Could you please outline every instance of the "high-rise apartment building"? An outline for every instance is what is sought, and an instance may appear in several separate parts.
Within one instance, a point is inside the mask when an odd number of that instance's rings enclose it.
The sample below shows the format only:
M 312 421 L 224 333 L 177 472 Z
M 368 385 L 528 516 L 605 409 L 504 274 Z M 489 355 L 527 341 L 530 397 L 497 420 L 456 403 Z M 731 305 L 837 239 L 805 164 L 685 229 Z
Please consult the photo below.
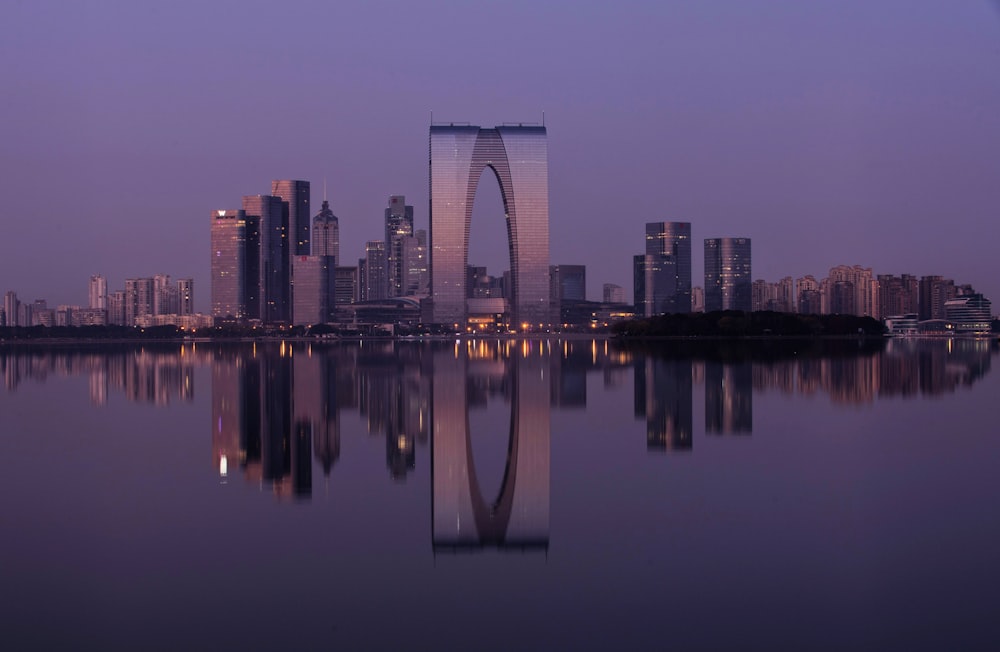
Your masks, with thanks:
M 134 278 L 125 280 L 125 325 L 134 326 L 137 318 L 153 314 L 154 302 L 154 278 Z
M 6 321 L 6 325 L 11 327 L 20 325 L 19 320 L 19 312 L 20 304 L 15 291 L 7 291 L 4 297 L 4 312 Z
M 387 296 L 392 297 L 402 296 L 406 294 L 407 273 L 404 263 L 405 241 L 414 235 L 413 214 L 413 207 L 405 204 L 405 197 L 401 195 L 394 195 L 389 198 L 388 206 L 384 211 Z
M 650 255 L 668 255 L 674 257 L 676 277 L 674 283 L 675 289 L 674 294 L 669 300 L 666 312 L 687 313 L 691 312 L 692 263 L 691 244 L 691 224 L 687 222 L 647 222 L 646 226 L 645 241 L 645 254 Z
M 807 275 L 795 281 L 796 311 L 800 314 L 820 314 L 822 311 L 822 299 L 820 283 L 811 275 Z
M 261 233 L 259 216 L 247 216 L 244 210 L 219 210 L 212 212 L 211 235 L 211 310 L 214 318 L 257 319 L 260 314 L 260 244 Z
M 366 257 L 359 264 L 360 300 L 365 301 L 383 299 L 387 298 L 386 265 L 385 243 L 381 241 L 368 241 L 366 245 Z
M 945 303 L 956 296 L 955 281 L 934 275 L 922 277 L 919 282 L 919 320 L 946 319 Z
M 340 259 L 339 242 L 339 221 L 329 207 L 329 202 L 324 198 L 321 209 L 313 219 L 313 227 L 311 247 L 313 256 L 333 256 L 339 264 Z
M 101 275 L 94 275 L 90 277 L 88 289 L 88 306 L 92 309 L 107 309 L 107 283 L 105 278 Z
M 892 316 L 900 316 L 910 314 L 917 314 L 919 310 L 919 279 L 909 274 L 904 274 L 899 277 L 887 274 L 881 274 L 877 276 L 878 288 L 878 316 L 883 319 Z
M 281 198 L 273 195 L 254 195 L 243 197 L 242 204 L 247 219 L 259 224 L 260 242 L 257 267 L 259 274 L 258 287 L 260 288 L 259 313 L 248 313 L 248 318 L 260 318 L 266 323 L 288 322 L 290 318 L 290 258 L 292 254 L 289 242 L 289 213 Z
M 633 256 L 634 304 L 636 317 L 650 317 L 669 312 L 676 293 L 676 262 L 672 255 L 654 254 L 646 254 Z
M 125 292 L 120 290 L 108 294 L 108 310 L 107 323 L 114 325 L 126 325 L 125 310 Z
M 468 234 L 476 190 L 482 173 L 489 167 L 498 180 L 505 207 L 511 267 L 510 320 L 520 329 L 550 323 L 548 270 L 549 266 L 549 231 L 547 133 L 544 126 L 505 126 L 487 129 L 476 126 L 432 125 L 430 129 L 430 275 L 432 306 L 428 322 L 464 326 L 467 318 L 466 289 L 466 266 L 468 262 Z
M 178 289 L 176 285 L 172 283 L 169 275 L 162 274 L 154 276 L 153 315 L 161 315 L 178 314 L 179 310 L 178 297 Z
M 832 314 L 847 314 L 877 317 L 877 281 L 873 278 L 872 269 L 857 265 L 853 266 L 841 265 L 831 268 L 828 278 L 828 311 Z
M 709 312 L 720 310 L 732 310 L 751 311 L 752 304 L 751 238 L 716 238 L 704 240 L 705 310 Z
M 307 256 L 311 254 L 310 241 L 310 182 L 301 180 L 273 180 L 271 187 L 271 195 L 279 198 L 283 203 L 283 218 L 288 230 L 289 256 Z

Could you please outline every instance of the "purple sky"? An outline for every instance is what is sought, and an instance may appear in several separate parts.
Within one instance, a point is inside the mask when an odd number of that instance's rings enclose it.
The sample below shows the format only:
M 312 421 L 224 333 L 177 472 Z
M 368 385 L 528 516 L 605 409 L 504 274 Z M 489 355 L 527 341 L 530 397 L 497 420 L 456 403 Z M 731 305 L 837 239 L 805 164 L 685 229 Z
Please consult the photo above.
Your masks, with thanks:
M 364 241 L 382 237 L 382 213 L 389 194 L 406 194 L 420 229 L 427 226 L 429 117 L 484 125 L 545 119 L 549 130 L 551 262 L 588 265 L 588 298 L 599 299 L 602 282 L 616 282 L 631 292 L 630 256 L 642 252 L 645 221 L 692 221 L 695 283 L 701 283 L 704 237 L 751 236 L 755 278 L 826 274 L 833 264 L 864 264 L 878 273 L 940 274 L 972 285 L 1000 303 L 1000 219 L 1000 10 L 988 0 L 820 0 L 637 2 L 257 2 L 42 2 L 11 0 L 0 23 L 1 125 L 0 180 L 4 201 L 0 247 L 0 293 L 14 288 L 22 299 L 85 304 L 88 275 L 103 272 L 113 291 L 129 277 L 163 273 L 196 279 L 197 308 L 208 310 L 209 211 L 239 207 L 242 194 L 268 193 L 272 178 L 310 179 L 317 210 L 327 178 L 332 209 L 340 219 L 344 261 L 360 257 Z M 506 267 L 506 242 L 496 181 L 487 176 L 475 209 L 470 260 L 497 270 Z

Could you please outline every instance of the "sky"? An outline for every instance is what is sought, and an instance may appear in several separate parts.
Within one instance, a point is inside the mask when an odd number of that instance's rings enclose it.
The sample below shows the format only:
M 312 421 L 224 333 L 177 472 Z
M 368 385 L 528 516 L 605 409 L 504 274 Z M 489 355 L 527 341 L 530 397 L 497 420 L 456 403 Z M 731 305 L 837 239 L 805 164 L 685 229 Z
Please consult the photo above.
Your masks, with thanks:
M 89 275 L 105 274 L 111 291 L 124 288 L 124 279 L 163 273 L 195 279 L 196 309 L 209 309 L 209 215 L 216 209 L 239 208 L 242 195 L 269 193 L 271 179 L 309 179 L 314 211 L 319 209 L 324 184 L 341 229 L 341 254 L 345 264 L 363 255 L 364 241 L 383 238 L 383 211 L 390 195 L 403 194 L 414 207 L 417 229 L 428 225 L 428 129 L 431 119 L 484 125 L 545 120 L 549 138 L 550 262 L 587 265 L 588 298 L 599 300 L 606 281 L 631 289 L 631 255 L 643 252 L 646 221 L 692 222 L 694 283 L 701 284 L 703 238 L 735 236 L 752 238 L 754 278 L 824 276 L 836 264 L 860 264 L 880 273 L 938 274 L 972 285 L 1000 306 L 1000 4 L 990 0 L 715 0 L 586 2 L 222 1 L 188 2 L 7 0 L 0 28 L 0 191 L 0 292 L 16 290 L 21 300 L 48 299 L 50 304 L 85 304 Z M 493 177 L 484 175 L 473 213 L 469 261 L 499 273 L 508 263 L 499 189 Z

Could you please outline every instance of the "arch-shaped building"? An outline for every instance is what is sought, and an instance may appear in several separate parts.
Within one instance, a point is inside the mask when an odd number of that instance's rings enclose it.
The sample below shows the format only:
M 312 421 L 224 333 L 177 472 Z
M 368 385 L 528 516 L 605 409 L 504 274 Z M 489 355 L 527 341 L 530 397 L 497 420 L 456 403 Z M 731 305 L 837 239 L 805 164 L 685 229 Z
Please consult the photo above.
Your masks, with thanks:
M 488 168 L 495 174 L 501 190 L 507 226 L 512 286 L 509 299 L 512 324 L 534 328 L 550 323 L 549 286 L 549 227 L 546 128 L 537 126 L 503 126 L 490 129 L 464 125 L 431 125 L 430 130 L 430 275 L 432 308 L 430 323 L 466 325 L 466 274 L 472 208 L 480 176 Z

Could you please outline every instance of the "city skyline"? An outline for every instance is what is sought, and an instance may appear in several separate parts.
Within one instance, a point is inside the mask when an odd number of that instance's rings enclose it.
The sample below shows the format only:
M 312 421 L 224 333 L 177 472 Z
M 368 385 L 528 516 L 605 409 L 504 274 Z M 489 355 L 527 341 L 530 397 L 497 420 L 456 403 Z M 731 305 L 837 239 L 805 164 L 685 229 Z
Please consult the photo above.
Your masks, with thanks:
M 275 19 L 251 56 L 209 37 L 216 33 L 261 34 L 255 15 L 209 8 L 194 22 L 184 2 L 164 9 L 154 23 L 138 8 L 64 7 L 59 13 L 19 3 L 1 29 L 0 50 L 11 63 L 0 75 L 12 92 L 3 112 L 12 129 L 1 154 L 3 187 L 13 201 L 0 244 L 0 288 L 56 304 L 86 304 L 86 278 L 100 272 L 116 287 L 124 279 L 169 269 L 209 288 L 204 211 L 239 208 L 231 199 L 274 178 L 328 180 L 330 208 L 340 218 L 343 257 L 360 255 L 365 242 L 380 236 L 385 197 L 402 193 L 415 208 L 415 228 L 427 227 L 426 125 L 433 120 L 541 121 L 544 110 L 549 131 L 552 264 L 588 264 L 588 298 L 598 298 L 604 282 L 628 288 L 636 239 L 646 221 L 691 221 L 693 241 L 734 233 L 754 239 L 756 278 L 815 275 L 843 262 L 870 266 L 879 274 L 939 275 L 969 281 L 987 296 L 1000 296 L 1000 266 L 989 247 L 1000 229 L 991 214 L 1000 201 L 1000 127 L 992 118 L 1000 104 L 1000 16 L 994 3 L 895 2 L 848 2 L 825 8 L 778 2 L 764 15 L 738 3 L 606 6 L 512 3 L 502 14 L 481 6 L 460 12 L 402 5 L 388 12 L 349 3 L 333 6 L 302 4 Z M 495 182 L 488 178 L 477 194 L 469 260 L 495 271 L 507 252 L 487 230 L 501 207 Z M 480 30 L 519 36 L 518 56 L 469 58 L 454 53 L 477 50 Z M 313 90 L 300 100 L 275 96 L 251 103 L 259 81 L 279 77 Z M 378 33 L 404 26 L 422 35 L 405 57 L 377 49 Z M 564 47 L 571 35 L 607 45 L 593 50 Z M 231 110 L 209 98 L 233 98 L 240 110 Z M 208 312 L 208 294 L 199 292 L 196 310 Z M 71 215 L 52 233 L 52 215 Z M 701 260 L 695 255 L 692 277 L 702 278 Z

